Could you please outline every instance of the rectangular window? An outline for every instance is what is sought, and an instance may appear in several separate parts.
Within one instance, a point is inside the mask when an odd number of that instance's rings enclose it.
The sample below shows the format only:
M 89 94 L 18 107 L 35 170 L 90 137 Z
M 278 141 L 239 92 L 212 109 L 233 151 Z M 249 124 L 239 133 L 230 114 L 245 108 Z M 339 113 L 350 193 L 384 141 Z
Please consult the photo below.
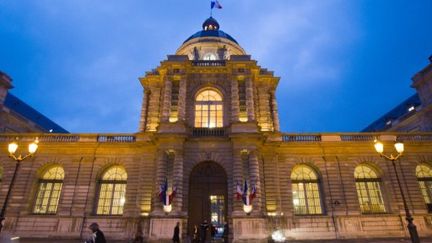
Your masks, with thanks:
M 318 183 L 314 182 L 295 183 L 295 181 L 292 185 L 292 193 L 293 197 L 294 213 L 298 215 L 315 214 L 322 214 L 322 211 Z
M 379 181 L 356 181 L 356 187 L 360 205 L 361 211 L 363 213 L 384 213 L 385 209 L 384 202 L 382 197 L 380 188 Z
M 239 100 L 239 120 L 242 121 L 247 121 L 247 110 L 246 91 L 246 84 L 245 80 L 239 80 L 238 82 Z
M 178 119 L 178 111 L 179 93 L 179 81 L 175 80 L 173 82 L 172 80 L 171 96 L 171 100 L 170 113 L 169 120 L 172 122 L 176 122 Z
M 45 181 L 40 181 L 39 184 L 39 188 L 34 208 L 33 213 L 40 214 L 55 214 L 57 211 L 60 196 L 63 182 Z

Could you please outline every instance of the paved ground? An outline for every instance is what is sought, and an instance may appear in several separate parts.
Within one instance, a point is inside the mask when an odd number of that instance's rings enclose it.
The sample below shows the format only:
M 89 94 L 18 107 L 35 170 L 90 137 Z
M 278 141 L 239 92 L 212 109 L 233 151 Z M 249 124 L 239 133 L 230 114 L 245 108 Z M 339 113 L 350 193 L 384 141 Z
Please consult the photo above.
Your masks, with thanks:
M 353 239 L 348 240 L 325 240 L 303 241 L 296 241 L 290 240 L 284 241 L 287 243 L 343 243 L 408 243 L 412 242 L 408 239 Z M 0 239 L 0 243 L 83 243 L 79 240 L 62 240 L 48 239 L 50 240 L 44 239 L 22 239 L 10 241 L 5 241 L 2 239 Z M 432 239 L 430 238 L 428 239 L 421 239 L 421 243 L 432 243 Z M 127 241 L 108 241 L 108 243 L 130 243 Z

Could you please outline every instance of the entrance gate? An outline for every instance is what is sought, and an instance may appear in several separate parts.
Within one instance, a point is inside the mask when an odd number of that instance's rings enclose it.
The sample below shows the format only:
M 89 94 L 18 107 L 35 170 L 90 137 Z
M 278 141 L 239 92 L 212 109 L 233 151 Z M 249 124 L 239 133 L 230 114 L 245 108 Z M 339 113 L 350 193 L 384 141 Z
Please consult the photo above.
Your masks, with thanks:
M 224 169 L 218 163 L 206 161 L 208 162 L 202 162 L 194 167 L 190 175 L 189 198 L 189 207 L 188 232 L 191 237 L 193 234 L 194 225 L 199 226 L 206 219 L 208 223 L 212 223 L 216 228 L 216 236 L 221 238 L 223 231 L 223 224 L 226 220 L 227 204 L 227 177 Z M 207 239 L 210 239 L 209 234 Z

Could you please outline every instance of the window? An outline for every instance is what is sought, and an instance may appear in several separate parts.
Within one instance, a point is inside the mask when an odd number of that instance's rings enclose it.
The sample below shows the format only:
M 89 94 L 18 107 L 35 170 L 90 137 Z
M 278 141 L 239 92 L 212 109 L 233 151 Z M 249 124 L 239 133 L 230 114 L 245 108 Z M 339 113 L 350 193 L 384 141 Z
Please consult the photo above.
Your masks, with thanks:
M 64 177 L 64 169 L 60 166 L 54 166 L 45 171 L 40 178 L 38 182 L 38 189 L 36 201 L 34 206 L 33 213 L 40 214 L 55 214 L 57 211 L 59 200 L 61 193 Z
M 0 167 L 0 184 L 2 182 L 3 174 L 3 167 Z
M 170 122 L 174 122 L 178 121 L 178 111 L 179 93 L 179 82 L 178 80 L 174 80 L 173 82 L 172 80 L 171 96 L 171 100 L 170 113 L 169 120 Z
M 217 60 L 217 56 L 213 53 L 206 53 L 205 55 L 204 53 L 203 60 L 209 61 L 213 61 Z
M 213 128 L 216 127 L 223 127 L 223 104 L 222 97 L 219 93 L 211 89 L 207 89 L 202 91 L 196 96 L 195 107 L 195 127 Z
M 240 80 L 238 81 L 239 107 L 239 120 L 242 122 L 247 122 L 248 120 L 247 112 L 246 93 L 246 84 L 245 80 Z
M 423 164 L 416 166 L 416 175 L 419 185 L 422 194 L 429 213 L 431 213 L 432 211 L 432 169 L 430 166 Z
M 127 174 L 124 168 L 120 166 L 112 166 L 105 171 L 102 176 L 100 182 L 99 199 L 98 197 L 97 214 L 100 215 L 119 215 L 123 214 L 123 208 L 125 201 L 126 186 L 127 178 Z
M 322 214 L 322 210 L 321 203 L 319 185 L 319 180 L 317 175 L 315 171 L 310 167 L 306 165 L 297 165 L 293 170 L 291 174 L 292 188 L 293 201 L 294 209 L 294 213 L 298 215 L 313 214 Z
M 385 213 L 385 208 L 384 203 L 380 187 L 380 179 L 376 171 L 371 167 L 367 165 L 360 165 L 355 168 L 354 175 L 356 183 L 356 188 L 360 206 L 362 213 Z

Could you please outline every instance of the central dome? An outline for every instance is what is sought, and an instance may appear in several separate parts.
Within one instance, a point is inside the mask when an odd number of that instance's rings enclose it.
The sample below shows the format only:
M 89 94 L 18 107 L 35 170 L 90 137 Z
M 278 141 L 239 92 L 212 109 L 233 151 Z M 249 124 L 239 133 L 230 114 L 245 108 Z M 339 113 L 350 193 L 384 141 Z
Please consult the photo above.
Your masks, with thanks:
M 232 37 L 221 30 L 220 31 L 220 26 L 216 19 L 210 17 L 204 21 L 202 25 L 202 30 L 197 32 L 184 41 L 181 47 L 177 50 L 176 55 L 188 55 L 190 60 L 221 60 L 228 59 L 232 55 L 245 55 L 244 51 L 239 45 L 237 41 Z
M 218 37 L 225 38 L 238 44 L 238 42 L 232 37 L 219 29 L 220 26 L 218 22 L 213 17 L 209 17 L 211 18 L 206 19 L 202 25 L 202 30 L 197 32 L 184 41 L 184 43 L 194 38 L 205 37 Z

